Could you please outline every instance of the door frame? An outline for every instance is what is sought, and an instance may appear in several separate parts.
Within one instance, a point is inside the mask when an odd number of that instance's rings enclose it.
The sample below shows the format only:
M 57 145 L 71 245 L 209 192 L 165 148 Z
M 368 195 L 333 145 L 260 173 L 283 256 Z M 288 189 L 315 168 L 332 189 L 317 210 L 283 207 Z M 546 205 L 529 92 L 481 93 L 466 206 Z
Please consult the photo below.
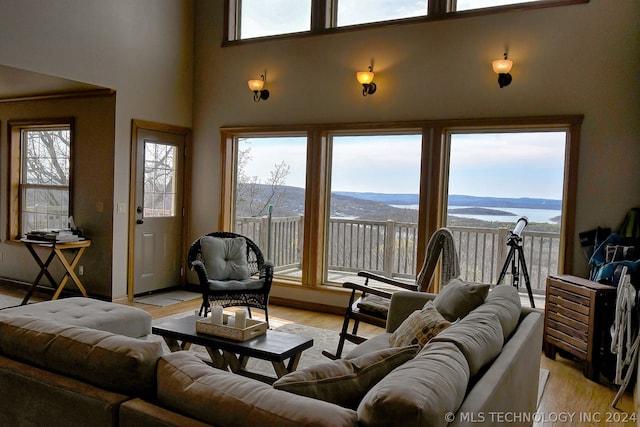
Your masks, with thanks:
M 189 214 L 191 187 L 191 136 L 192 132 L 190 128 L 183 127 L 136 119 L 132 119 L 131 128 L 130 179 L 129 200 L 127 272 L 127 295 L 129 302 L 134 300 L 134 272 L 136 211 L 137 189 L 136 185 L 138 150 L 138 133 L 140 129 L 181 135 L 184 139 L 184 156 L 182 200 L 183 209 L 182 218 L 182 236 L 181 249 L 182 255 L 180 265 L 181 270 L 180 279 L 180 286 L 184 288 L 186 281 L 186 256 L 188 247 L 189 225 Z

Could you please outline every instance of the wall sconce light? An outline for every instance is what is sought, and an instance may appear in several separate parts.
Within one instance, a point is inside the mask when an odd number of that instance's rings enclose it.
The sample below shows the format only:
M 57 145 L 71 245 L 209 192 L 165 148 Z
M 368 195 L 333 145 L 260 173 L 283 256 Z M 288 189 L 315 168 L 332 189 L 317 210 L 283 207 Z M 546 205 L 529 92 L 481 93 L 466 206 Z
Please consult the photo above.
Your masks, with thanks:
M 254 94 L 254 101 L 258 103 L 261 99 L 266 101 L 269 97 L 269 90 L 262 90 L 265 82 L 265 77 L 263 73 L 259 79 L 248 80 L 248 85 L 250 89 Z
M 504 59 L 494 60 L 492 63 L 493 71 L 498 74 L 498 81 L 500 88 L 507 86 L 512 82 L 512 77 L 509 73 L 512 67 L 513 62 L 507 59 L 507 54 L 505 51 L 504 55 Z
M 363 96 L 371 95 L 375 93 L 377 88 L 376 84 L 372 82 L 374 77 L 374 74 L 372 70 L 373 66 L 369 66 L 369 71 L 361 71 L 356 73 L 356 77 L 359 83 L 361 83 L 363 87 L 363 91 L 362 92 Z

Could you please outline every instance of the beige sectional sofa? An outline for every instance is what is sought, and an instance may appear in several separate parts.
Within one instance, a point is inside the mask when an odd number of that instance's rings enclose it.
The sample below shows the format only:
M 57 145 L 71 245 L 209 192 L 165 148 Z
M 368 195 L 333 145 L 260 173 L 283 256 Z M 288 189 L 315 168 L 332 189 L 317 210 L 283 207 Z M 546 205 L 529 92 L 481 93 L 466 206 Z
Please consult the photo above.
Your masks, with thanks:
M 463 425 L 497 425 L 493 413 L 521 414 L 522 425 L 530 425 L 526 415 L 535 413 L 542 338 L 542 313 L 521 307 L 515 289 L 506 285 L 495 287 L 483 303 L 484 294 L 472 295 L 463 285 L 453 284 L 447 296 L 408 292 L 394 294 L 391 304 L 387 332 L 360 345 L 344 360 L 330 361 L 289 374 L 270 386 L 255 380 L 212 368 L 191 353 L 186 351 L 163 355 L 160 343 L 136 339 L 83 327 L 0 313 L 0 419 L 0 425 L 25 426 L 234 426 L 382 426 L 395 425 L 420 426 Z M 428 339 L 421 313 L 428 313 L 428 327 L 437 323 L 442 330 L 419 350 L 419 341 Z M 440 311 L 447 315 L 434 321 Z M 435 300 L 425 308 L 425 302 Z

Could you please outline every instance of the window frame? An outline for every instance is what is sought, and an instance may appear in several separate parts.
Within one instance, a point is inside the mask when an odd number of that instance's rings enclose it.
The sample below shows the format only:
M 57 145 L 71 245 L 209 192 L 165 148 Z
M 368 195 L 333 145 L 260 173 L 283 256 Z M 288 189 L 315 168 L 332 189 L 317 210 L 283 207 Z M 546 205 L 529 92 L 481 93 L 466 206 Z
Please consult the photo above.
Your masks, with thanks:
M 333 177 L 334 165 L 333 160 L 335 155 L 334 148 L 334 139 L 342 137 L 356 137 L 367 136 L 376 137 L 409 135 L 421 138 L 420 149 L 420 163 L 418 167 L 419 180 L 418 185 L 418 192 L 421 193 L 421 181 L 425 172 L 423 169 L 424 137 L 423 130 L 419 127 L 406 127 L 402 126 L 398 128 L 385 127 L 364 130 L 359 128 L 346 130 L 332 131 L 326 132 L 328 159 L 325 169 L 325 175 L 319 178 L 326 182 L 325 200 L 326 208 L 324 212 L 324 233 L 320 236 L 323 244 L 324 257 L 322 283 L 324 285 L 336 286 L 336 281 L 329 281 L 329 267 L 328 263 L 329 251 L 329 247 L 323 243 L 329 242 L 329 236 L 330 214 L 333 184 Z M 424 239 L 420 232 L 421 228 L 417 225 L 417 241 L 415 257 L 415 262 L 413 268 L 417 275 L 422 263 L 423 257 L 419 256 L 420 252 L 420 244 Z M 423 214 L 421 210 L 423 206 L 421 202 L 418 203 L 418 219 L 416 224 L 420 224 L 420 218 Z M 390 278 L 401 281 L 407 280 L 407 278 L 399 275 Z M 385 261 L 392 261 L 389 258 Z
M 234 139 L 239 136 L 307 134 L 307 175 L 305 191 L 305 218 L 303 228 L 305 237 L 302 249 L 302 275 L 300 281 L 274 280 L 276 284 L 297 284 L 305 287 L 337 289 L 335 285 L 329 285 L 324 280 L 326 226 L 329 203 L 329 183 L 331 158 L 330 145 L 331 136 L 337 134 L 418 132 L 422 133 L 422 147 L 419 189 L 418 239 L 416 263 L 424 259 L 428 238 L 445 223 L 445 211 L 447 187 L 448 154 L 446 133 L 450 131 L 470 130 L 479 131 L 526 129 L 535 130 L 562 130 L 568 133 L 565 149 L 565 163 L 560 251 L 558 263 L 559 274 L 571 274 L 575 231 L 576 199 L 580 129 L 584 115 L 568 115 L 515 118 L 429 120 L 402 122 L 339 124 L 287 125 L 256 127 L 221 127 L 221 151 L 222 183 L 220 197 L 221 208 L 218 223 L 219 229 L 229 229 L 233 220 L 235 159 L 234 152 Z
M 8 215 L 7 228 L 5 238 L 11 241 L 19 241 L 24 233 L 22 221 L 23 211 L 22 207 L 23 199 L 23 185 L 22 180 L 24 159 L 23 154 L 24 150 L 22 134 L 26 130 L 56 128 L 68 128 L 70 133 L 69 181 L 68 186 L 68 208 L 69 216 L 73 215 L 74 173 L 75 143 L 75 121 L 73 117 L 65 117 L 63 118 L 37 119 L 8 121 L 9 148 Z
M 231 46 L 282 39 L 306 37 L 341 32 L 383 27 L 394 25 L 403 25 L 469 17 L 474 16 L 479 16 L 518 11 L 567 6 L 587 3 L 591 0 L 541 0 L 534 2 L 490 7 L 460 11 L 452 10 L 456 0 L 428 0 L 428 15 L 383 21 L 378 21 L 338 27 L 337 22 L 337 0 L 312 0 L 310 21 L 311 25 L 310 31 L 306 31 L 243 39 L 239 39 L 239 27 L 241 8 L 241 0 L 225 0 L 224 7 L 224 29 L 222 46 Z

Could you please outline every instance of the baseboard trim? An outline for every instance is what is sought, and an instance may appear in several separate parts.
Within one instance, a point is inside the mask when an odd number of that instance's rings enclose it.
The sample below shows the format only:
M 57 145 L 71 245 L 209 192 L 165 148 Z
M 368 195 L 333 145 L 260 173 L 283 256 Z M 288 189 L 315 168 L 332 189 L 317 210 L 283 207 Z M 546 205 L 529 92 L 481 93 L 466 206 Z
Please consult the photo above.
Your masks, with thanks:
M 296 300 L 279 297 L 272 296 L 269 300 L 271 304 L 288 307 L 312 311 L 319 312 L 344 316 L 346 312 L 346 308 L 323 304 L 313 303 L 314 302 Z

